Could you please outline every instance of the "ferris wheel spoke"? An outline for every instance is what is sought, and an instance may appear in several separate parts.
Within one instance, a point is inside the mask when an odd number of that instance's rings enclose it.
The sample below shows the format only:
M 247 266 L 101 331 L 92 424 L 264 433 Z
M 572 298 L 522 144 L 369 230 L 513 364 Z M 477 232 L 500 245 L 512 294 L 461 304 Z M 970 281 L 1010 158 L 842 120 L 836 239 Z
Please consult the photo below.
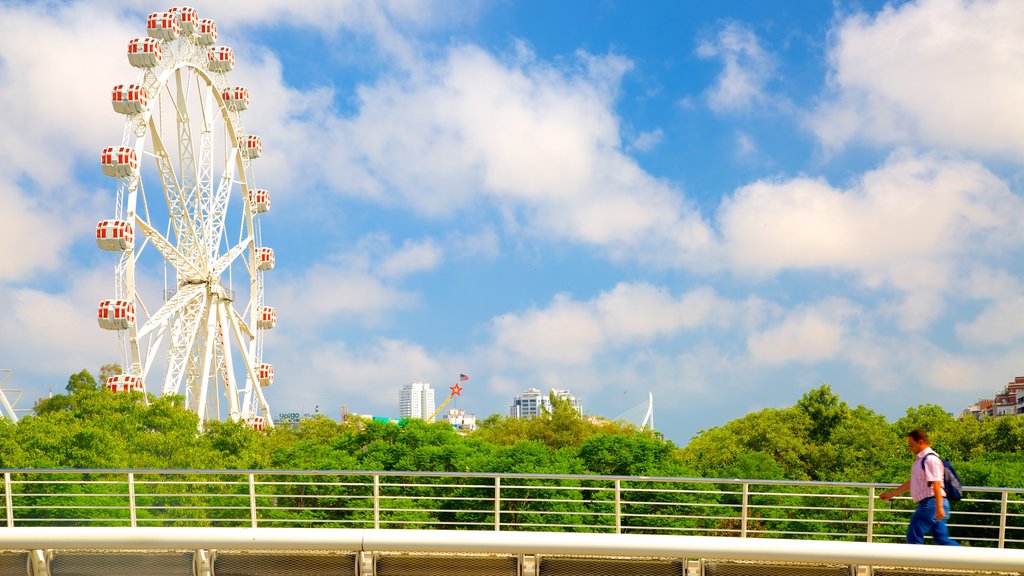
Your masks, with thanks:
M 222 356 L 220 364 L 223 369 L 223 374 L 222 378 L 229 404 L 229 417 L 233 420 L 239 419 L 240 413 L 238 398 L 238 390 L 234 375 L 233 362 L 229 344 L 230 333 L 229 328 L 229 315 L 227 311 L 231 307 L 225 302 L 221 302 L 217 308 L 218 314 L 218 337 L 222 352 Z
M 138 338 L 142 338 L 154 330 L 163 326 L 171 316 L 177 314 L 180 310 L 205 292 L 205 285 L 199 284 L 189 284 L 181 287 L 175 293 L 146 323 L 138 333 Z
M 249 248 L 252 241 L 252 237 L 247 237 L 240 243 L 232 248 L 227 252 L 219 257 L 212 266 L 212 276 L 218 277 L 242 254 Z
M 237 313 L 231 308 L 228 319 L 237 343 L 242 352 L 241 356 L 246 370 L 248 384 L 243 404 L 247 412 L 251 406 L 251 396 L 255 388 L 263 406 L 266 400 L 262 400 L 262 393 L 259 389 L 260 385 L 256 370 L 255 359 L 249 352 L 247 342 L 251 342 L 253 336 L 248 327 Z M 265 418 L 270 418 L 269 409 L 264 409 Z
M 176 174 L 168 152 L 155 122 L 151 116 L 149 130 L 153 141 L 154 153 L 170 215 L 170 222 L 181 246 L 185 247 L 199 245 L 200 241 L 197 225 L 189 208 L 189 200 L 187 196 L 187 191 L 183 189 Z
M 216 341 L 217 317 L 218 315 L 215 304 L 211 302 L 205 318 L 205 339 L 202 354 L 202 365 L 199 375 L 199 396 L 196 407 L 203 420 L 207 415 L 207 404 L 209 395 L 211 368 L 214 361 Z
M 180 380 L 187 368 L 199 334 L 199 330 L 205 316 L 208 312 L 208 305 L 207 298 L 191 299 L 192 305 L 180 308 L 178 314 L 172 317 L 169 323 L 169 330 L 170 340 L 167 353 L 168 362 L 163 391 L 163 395 L 174 394 L 178 392 Z
M 239 315 L 237 311 L 232 308 L 231 310 L 231 314 L 233 321 L 238 325 L 240 330 L 248 337 L 250 341 L 255 338 L 255 334 L 243 318 Z M 240 347 L 242 344 L 241 339 L 240 341 Z
M 237 147 L 233 147 L 228 151 L 225 163 L 225 169 L 220 181 L 217 192 L 212 199 L 213 205 L 210 211 L 210 251 L 211 257 L 215 252 L 224 234 L 224 226 L 227 205 L 235 180 L 235 168 L 238 152 Z
M 190 279 L 201 280 L 204 276 L 201 270 L 182 254 L 158 231 L 151 226 L 136 214 L 136 224 L 139 229 L 164 257 L 177 271 L 182 276 Z

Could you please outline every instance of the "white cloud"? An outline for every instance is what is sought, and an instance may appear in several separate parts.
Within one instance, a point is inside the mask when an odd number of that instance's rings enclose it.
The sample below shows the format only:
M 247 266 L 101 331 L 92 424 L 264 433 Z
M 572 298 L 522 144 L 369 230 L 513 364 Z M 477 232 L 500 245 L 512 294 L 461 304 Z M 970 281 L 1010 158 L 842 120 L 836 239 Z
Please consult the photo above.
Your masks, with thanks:
M 390 416 L 397 413 L 398 390 L 403 384 L 419 380 L 436 382 L 445 372 L 443 368 L 445 363 L 417 344 L 395 339 L 381 338 L 363 347 L 351 348 L 343 342 L 327 341 L 282 353 L 279 348 L 275 369 L 275 373 L 287 376 L 287 391 L 274 389 L 268 391 L 272 406 L 291 407 L 302 404 L 310 408 L 315 403 L 332 416 L 334 408 L 342 404 L 347 404 L 350 410 L 363 413 L 373 409 Z M 285 343 L 283 348 L 293 346 Z
M 663 140 L 664 134 L 662 130 L 659 128 L 654 130 L 640 133 L 633 140 L 630 145 L 630 149 L 642 152 L 647 152 L 652 150 Z
M 960 324 L 956 328 L 957 334 L 963 341 L 975 345 L 983 345 L 1004 344 L 1019 340 L 1024 334 L 1024 297 L 1018 294 L 994 302 L 975 318 L 969 322 Z
M 731 267 L 742 274 L 771 275 L 787 269 L 827 269 L 854 273 L 867 288 L 892 288 L 912 294 L 916 300 L 900 306 L 906 327 L 921 327 L 941 309 L 941 294 L 950 289 L 953 273 L 959 266 L 979 260 L 978 254 L 995 255 L 1022 242 L 1022 232 L 1017 224 L 1024 215 L 1024 204 L 1001 180 L 977 163 L 949 157 L 900 151 L 892 155 L 883 166 L 866 174 L 846 189 L 836 188 L 819 179 L 761 180 L 740 189 L 720 207 L 718 217 L 724 248 Z
M 73 239 L 77 228 L 57 224 L 64 215 L 57 206 L 42 206 L 36 201 L 30 200 L 27 194 L 10 183 L 0 180 L 0 204 L 4 205 L 0 213 L 0 281 L 24 279 L 41 270 L 53 270 L 60 266 L 61 258 Z
M 408 78 L 386 79 L 359 89 L 359 115 L 328 127 L 334 139 L 325 165 L 337 168 L 322 176 L 332 188 L 407 206 L 422 214 L 445 218 L 489 204 L 499 207 L 519 230 L 551 240 L 566 240 L 599 246 L 622 258 L 654 257 L 673 262 L 698 259 L 711 238 L 706 225 L 673 187 L 650 176 L 622 151 L 618 119 L 612 108 L 619 81 L 631 64 L 618 56 L 579 56 L 577 70 L 559 69 L 521 54 L 518 61 L 503 63 L 473 45 L 455 47 L 434 68 Z
M 753 136 L 745 132 L 738 132 L 736 135 L 736 156 L 741 158 L 756 155 L 758 152 L 758 148 Z
M 900 143 L 1018 156 L 1024 151 L 1024 114 L 1019 113 L 1024 94 L 1020 56 L 1024 51 L 1024 4 L 1014 0 L 929 0 L 888 5 L 875 16 L 860 14 L 842 20 L 833 34 L 835 41 L 830 50 L 830 93 L 807 122 L 827 149 L 837 149 L 856 137 L 885 144 Z
M 354 319 L 371 323 L 378 322 L 384 316 L 397 310 L 413 306 L 418 300 L 418 295 L 386 283 L 365 270 L 335 261 L 316 264 L 307 269 L 296 279 L 287 278 L 280 274 L 273 277 L 273 286 L 269 287 L 268 302 L 282 311 L 287 310 L 288 315 L 280 314 L 278 327 L 297 338 L 310 338 L 313 334 L 310 330 L 321 330 L 326 325 L 342 320 Z
M 697 55 L 706 59 L 718 59 L 722 61 L 723 69 L 716 79 L 714 86 L 707 91 L 708 105 L 717 112 L 747 111 L 753 106 L 766 101 L 765 85 L 774 75 L 775 64 L 774 57 L 762 48 L 757 35 L 749 28 L 737 21 L 725 24 L 714 38 L 701 41 L 697 48 Z
M 747 341 L 748 350 L 753 360 L 768 364 L 776 364 L 790 362 L 814 363 L 835 358 L 842 352 L 846 329 L 844 325 L 848 318 L 856 313 L 856 309 L 850 303 L 840 300 L 830 300 L 808 307 L 795 310 L 788 314 L 782 322 L 762 332 L 751 335 Z
M 5 32 L 0 38 L 0 107 L 4 112 L 4 129 L 0 135 L 0 173 L 25 176 L 49 189 L 67 182 L 77 161 L 88 158 L 90 167 L 99 173 L 99 152 L 104 145 L 120 141 L 123 117 L 113 111 L 109 101 L 110 90 L 117 83 L 134 80 L 137 72 L 128 65 L 126 53 L 127 40 L 144 32 L 144 23 L 133 31 L 125 22 L 83 3 L 54 8 L 40 5 L 17 4 L 0 4 L 0 18 L 5 24 Z
M 722 300 L 710 289 L 700 288 L 676 297 L 661 289 L 646 283 L 620 283 L 614 289 L 586 302 L 576 301 L 566 294 L 558 294 L 547 308 L 529 310 L 519 315 L 507 314 L 491 320 L 495 338 L 494 346 L 498 354 L 510 353 L 513 365 L 523 359 L 543 363 L 574 365 L 590 362 L 600 352 L 610 346 L 624 346 L 641 344 L 657 337 L 672 336 L 680 331 L 709 326 L 722 326 L 735 321 L 735 306 Z
M 406 240 L 400 249 L 386 258 L 379 266 L 379 270 L 382 275 L 389 278 L 400 277 L 413 273 L 431 270 L 440 265 L 444 257 L 443 249 L 430 239 L 415 241 Z
M 98 302 L 112 290 L 112 270 L 90 270 L 76 269 L 68 272 L 76 279 L 64 290 L 45 291 L 32 287 L 18 288 L 0 284 L 0 298 L 5 304 L 6 313 L 0 331 L 0 349 L 7 351 L 3 367 L 13 369 L 22 381 L 48 381 L 53 383 L 55 392 L 63 392 L 63 384 L 71 370 L 76 372 L 84 368 L 94 373 L 103 363 L 120 362 L 117 333 L 101 330 L 96 321 L 96 309 Z M 35 390 L 26 395 L 25 401 L 31 401 L 43 394 L 43 390 Z

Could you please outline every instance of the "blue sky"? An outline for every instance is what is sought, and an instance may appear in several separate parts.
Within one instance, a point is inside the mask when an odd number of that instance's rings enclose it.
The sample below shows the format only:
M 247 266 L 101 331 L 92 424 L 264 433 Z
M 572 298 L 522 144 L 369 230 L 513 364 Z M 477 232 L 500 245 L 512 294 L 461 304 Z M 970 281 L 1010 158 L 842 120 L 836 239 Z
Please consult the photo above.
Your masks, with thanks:
M 908 406 L 934 402 L 955 413 L 1021 374 L 1024 309 L 1020 271 L 1024 213 L 1024 5 L 1016 1 L 648 2 L 585 1 L 367 2 L 235 0 L 192 3 L 239 57 L 231 81 L 248 87 L 253 101 L 244 122 L 264 140 L 265 154 L 255 164 L 256 183 L 273 194 L 273 210 L 263 221 L 263 241 L 277 251 L 277 267 L 267 275 L 266 296 L 280 318 L 264 349 L 278 376 L 267 393 L 272 411 L 396 414 L 399 387 L 420 379 L 444 392 L 464 372 L 472 377 L 457 405 L 481 416 L 507 412 L 512 396 L 529 387 L 570 389 L 591 415 L 637 418 L 650 391 L 657 427 L 676 443 L 753 410 L 791 405 L 805 392 L 826 382 L 846 400 L 898 418 Z M 97 151 L 119 139 L 123 123 L 107 102 L 110 86 L 136 78 L 123 53 L 127 40 L 144 34 L 146 13 L 168 7 L 144 1 L 0 4 L 0 17 L 11 31 L 0 40 L 0 294 L 8 313 L 0 325 L 0 366 L 15 370 L 8 387 L 24 390 L 20 408 L 64 384 L 69 373 L 119 360 L 115 338 L 95 327 L 95 305 L 112 291 L 113 263 L 91 240 L 94 224 L 112 212 L 114 187 L 97 166 Z

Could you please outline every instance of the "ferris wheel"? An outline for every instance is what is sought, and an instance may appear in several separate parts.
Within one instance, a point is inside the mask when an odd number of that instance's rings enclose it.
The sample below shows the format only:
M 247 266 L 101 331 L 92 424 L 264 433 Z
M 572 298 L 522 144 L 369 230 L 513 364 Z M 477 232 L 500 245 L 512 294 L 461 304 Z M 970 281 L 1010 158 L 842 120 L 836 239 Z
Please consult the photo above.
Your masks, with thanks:
M 106 387 L 115 392 L 145 391 L 184 396 L 187 407 L 204 421 L 221 419 L 240 420 L 257 429 L 274 425 L 262 388 L 273 384 L 273 366 L 263 361 L 263 333 L 276 325 L 276 310 L 264 304 L 264 273 L 275 267 L 274 251 L 262 244 L 260 219 L 270 208 L 270 193 L 253 185 L 253 161 L 262 154 L 262 139 L 245 131 L 240 117 L 249 104 L 248 89 L 228 83 L 235 61 L 232 49 L 216 45 L 218 34 L 214 21 L 200 18 L 192 7 L 180 7 L 148 15 L 145 36 L 131 40 L 127 47 L 128 62 L 139 70 L 136 82 L 114 86 L 111 99 L 114 111 L 125 116 L 122 143 L 101 150 L 102 172 L 117 180 L 114 216 L 97 224 L 95 238 L 100 249 L 118 253 L 113 297 L 100 302 L 97 314 L 99 327 L 117 332 L 125 373 L 108 378 Z

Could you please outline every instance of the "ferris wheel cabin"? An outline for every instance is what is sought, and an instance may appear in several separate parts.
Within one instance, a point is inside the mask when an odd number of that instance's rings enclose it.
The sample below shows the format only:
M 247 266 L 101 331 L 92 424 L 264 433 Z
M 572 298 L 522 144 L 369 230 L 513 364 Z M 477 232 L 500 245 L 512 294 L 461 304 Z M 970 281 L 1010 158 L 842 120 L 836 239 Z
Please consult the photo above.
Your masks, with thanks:
M 238 112 L 248 109 L 250 101 L 249 92 L 245 87 L 229 87 L 224 90 L 221 95 L 225 105 L 230 110 Z
M 108 330 L 125 330 L 131 327 L 135 322 L 135 311 L 133 302 L 127 300 L 113 299 L 99 302 L 97 317 L 100 328 Z
M 113 393 L 126 392 L 144 392 L 144 387 L 141 377 L 124 374 L 120 374 L 108 378 L 105 384 L 106 389 Z
M 149 98 L 148 94 L 144 87 L 136 84 L 119 84 L 114 87 L 112 91 L 112 105 L 115 112 L 128 115 L 142 113 L 146 108 L 148 104 Z
M 198 30 L 196 33 L 196 43 L 202 46 L 211 46 L 216 43 L 218 36 L 217 28 L 215 22 L 211 19 L 206 18 L 198 20 Z
M 257 264 L 257 269 L 263 271 L 272 270 L 275 265 L 275 254 L 273 248 L 261 247 L 256 249 L 255 255 Z
M 112 251 L 127 251 L 132 249 L 134 245 L 134 232 L 130 223 L 124 220 L 103 220 L 98 223 L 96 229 L 96 241 L 99 248 L 103 250 Z
M 277 316 L 275 308 L 270 306 L 263 306 L 260 311 L 257 323 L 258 328 L 266 330 L 272 329 L 276 326 Z
M 160 40 L 169 41 L 177 39 L 181 34 L 181 26 L 175 13 L 171 12 L 155 12 L 150 14 L 147 19 L 147 34 L 152 38 Z
M 254 189 L 249 192 L 250 205 L 255 213 L 264 213 L 269 211 L 271 207 L 271 202 L 269 192 L 264 189 Z
M 103 173 L 112 177 L 129 177 L 137 170 L 139 165 L 137 156 L 133 148 L 125 146 L 114 147 L 112 146 L 103 149 L 101 153 L 101 162 Z
M 233 52 L 231 48 L 222 46 L 216 46 L 209 49 L 208 56 L 208 67 L 211 71 L 224 73 L 233 70 L 235 64 L 235 60 Z
M 265 419 L 261 416 L 251 416 L 246 419 L 246 425 L 254 430 L 259 431 L 265 429 Z
M 198 16 L 197 11 L 193 8 L 186 5 L 181 7 L 174 7 L 169 9 L 168 13 L 173 14 L 177 19 L 181 33 L 187 35 L 195 34 L 197 29 Z
M 144 38 L 135 38 L 129 42 L 127 51 L 129 62 L 132 66 L 139 68 L 152 68 L 161 64 L 163 59 L 162 52 L 162 48 L 158 40 L 146 37 Z
M 245 136 L 239 137 L 239 147 L 249 159 L 255 159 L 262 155 L 263 148 L 261 138 L 255 135 L 247 135 Z
M 262 363 L 257 366 L 257 377 L 261 387 L 266 387 L 272 385 L 274 380 L 274 370 L 272 365 L 268 363 Z

